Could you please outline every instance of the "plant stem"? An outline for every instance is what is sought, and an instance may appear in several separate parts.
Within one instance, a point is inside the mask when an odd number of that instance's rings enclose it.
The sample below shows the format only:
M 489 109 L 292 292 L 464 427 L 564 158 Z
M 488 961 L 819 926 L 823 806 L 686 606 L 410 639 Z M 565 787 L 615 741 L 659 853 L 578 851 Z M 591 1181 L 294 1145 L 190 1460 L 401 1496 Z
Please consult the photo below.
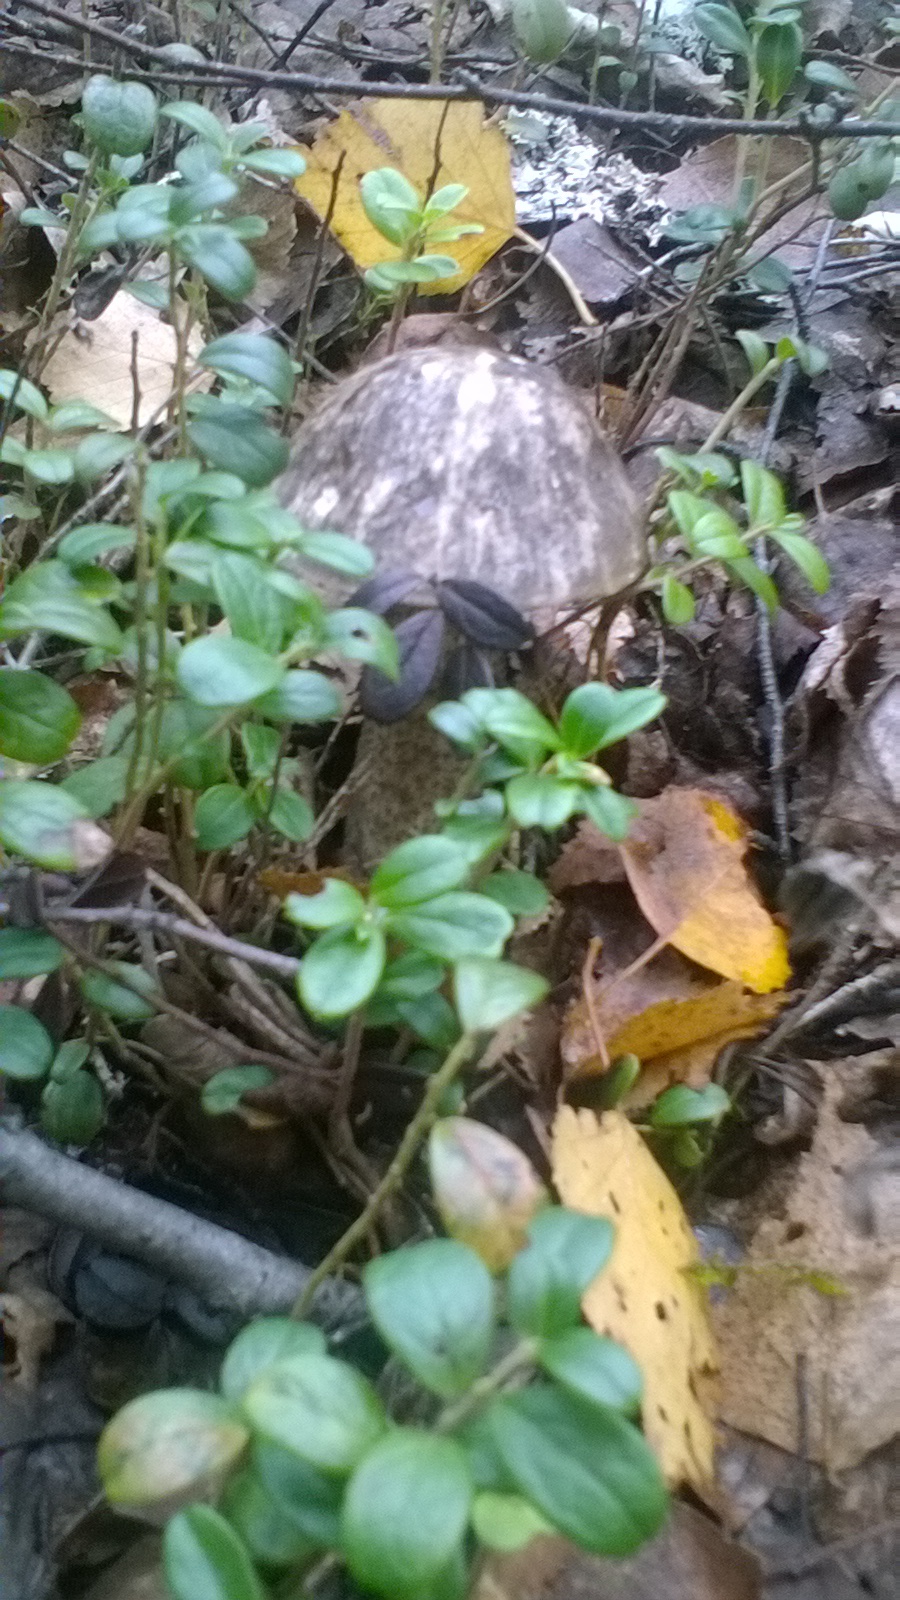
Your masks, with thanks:
M 480 1410 L 486 1402 L 515 1379 L 524 1379 L 530 1375 L 534 1367 L 538 1345 L 538 1340 L 526 1338 L 514 1346 L 495 1366 L 492 1370 L 473 1382 L 467 1392 L 461 1399 L 446 1407 L 439 1415 L 434 1425 L 436 1432 L 446 1433 L 454 1430 Z
M 726 436 L 734 422 L 756 394 L 774 375 L 780 369 L 782 362 L 780 357 L 772 357 L 759 372 L 752 377 L 721 417 L 699 449 L 701 454 L 711 451 Z
M 466 1064 L 475 1049 L 475 1036 L 466 1032 L 455 1045 L 429 1081 L 418 1110 L 408 1125 L 394 1157 L 363 1210 L 316 1269 L 294 1306 L 292 1315 L 299 1319 L 304 1317 L 320 1284 L 344 1264 L 351 1252 L 370 1232 L 386 1202 L 399 1188 L 415 1156 L 438 1116 L 440 1103 L 446 1091 Z

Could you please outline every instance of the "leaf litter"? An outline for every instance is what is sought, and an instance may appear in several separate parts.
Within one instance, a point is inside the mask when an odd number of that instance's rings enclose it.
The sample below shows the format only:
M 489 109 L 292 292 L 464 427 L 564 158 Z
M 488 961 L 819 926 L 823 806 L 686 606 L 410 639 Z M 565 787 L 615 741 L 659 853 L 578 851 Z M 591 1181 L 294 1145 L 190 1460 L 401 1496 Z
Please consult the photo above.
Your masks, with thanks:
M 616 1223 L 613 1267 L 587 1291 L 584 1310 L 592 1326 L 623 1340 L 644 1368 L 646 1428 L 671 1481 L 709 1495 L 717 1419 L 840 1474 L 859 1466 L 900 1424 L 891 1403 L 890 1363 L 896 1348 L 896 1171 L 875 1134 L 841 1116 L 853 1062 L 832 1058 L 815 1066 L 822 1090 L 808 1150 L 789 1149 L 772 1182 L 754 1190 L 753 1206 L 732 1205 L 727 1217 L 742 1236 L 737 1265 L 708 1303 L 698 1270 L 700 1250 L 679 1196 L 622 1108 L 601 1115 L 563 1104 L 553 1128 L 552 1170 L 565 1203 Z M 594 960 L 570 963 L 585 991 L 568 1004 L 555 1080 L 597 1077 L 621 1054 L 639 1055 L 643 1070 L 623 1109 L 641 1111 L 668 1085 L 708 1083 L 728 1046 L 758 1036 L 786 1006 L 802 1008 L 809 965 L 796 961 L 801 988 L 789 991 L 788 929 L 772 916 L 748 872 L 748 828 L 716 792 L 680 785 L 642 801 L 631 838 L 620 850 L 582 826 L 551 871 L 564 925 L 576 926 L 579 907 L 593 903 Z M 896 912 L 883 892 L 884 850 L 897 793 L 890 736 L 895 719 L 895 686 L 886 652 L 891 608 L 883 603 L 878 647 L 851 616 L 859 588 L 852 572 L 833 613 L 812 616 L 814 629 L 844 636 L 817 680 L 804 680 L 791 708 L 812 730 L 808 791 L 798 777 L 807 820 L 800 843 L 850 892 L 854 916 L 882 953 L 896 935 Z M 478 106 L 388 100 L 342 112 L 311 142 L 309 171 L 296 187 L 320 219 L 328 212 L 342 155 L 332 231 L 358 267 L 391 254 L 369 228 L 358 201 L 358 177 L 389 160 L 420 187 L 461 180 L 472 192 L 459 218 L 484 224 L 485 234 L 453 245 L 461 272 L 433 292 L 451 292 L 483 271 L 498 272 L 516 221 L 507 138 Z M 103 316 L 64 336 L 46 374 L 51 400 L 85 396 L 125 427 L 132 414 L 131 332 L 138 330 L 142 422 L 169 397 L 173 331 L 154 313 L 121 293 Z M 672 1545 L 646 1588 L 623 1581 L 622 1596 L 752 1597 L 759 1592 L 759 1572 L 708 1520 L 679 1503 L 672 1524 Z M 721 140 L 680 161 L 671 182 L 660 186 L 664 202 L 725 201 L 734 141 Z M 288 285 L 295 202 L 273 199 L 266 281 L 248 308 L 264 314 Z M 570 130 L 553 143 L 578 207 L 598 146 Z M 277 894 L 288 879 L 308 890 L 320 868 L 342 873 L 327 855 L 280 859 L 260 880 Z M 531 1549 L 512 1589 L 489 1570 L 483 1596 L 523 1600 L 542 1567 Z M 639 949 L 620 959 L 598 906 L 616 896 Z M 816 240 L 811 206 L 782 231 L 788 253 L 804 267 Z M 883 441 L 866 455 L 871 421 L 859 420 L 854 467 L 884 461 Z M 783 144 L 771 175 L 791 179 L 806 149 Z M 630 290 L 625 268 L 610 288 L 602 282 L 595 303 L 612 305 Z M 681 92 L 705 91 L 716 106 L 719 82 L 698 70 Z M 42 1328 L 31 1346 L 30 1370 L 45 1362 L 52 1329 Z M 706 412 L 701 438 L 720 413 L 678 395 L 670 405 Z M 536 178 L 533 210 L 549 221 L 555 209 Z M 648 221 L 660 217 L 654 179 L 642 191 Z M 571 1580 L 571 1593 L 600 1592 L 597 1576 Z M 280 14 L 279 44 L 291 41 L 295 18 Z M 604 163 L 612 187 L 621 176 L 618 153 Z M 687 1579 L 680 1566 L 686 1551 L 699 1552 Z M 602 1592 L 618 1596 L 617 1577 L 607 1571 Z M 22 1309 L 11 1294 L 5 1308 L 11 1324 Z M 878 1012 L 866 1019 L 876 1031 L 886 1023 Z M 707 1554 L 720 1579 L 709 1583 Z M 743 448 L 754 430 L 738 427 Z M 830 427 L 823 397 L 819 421 Z

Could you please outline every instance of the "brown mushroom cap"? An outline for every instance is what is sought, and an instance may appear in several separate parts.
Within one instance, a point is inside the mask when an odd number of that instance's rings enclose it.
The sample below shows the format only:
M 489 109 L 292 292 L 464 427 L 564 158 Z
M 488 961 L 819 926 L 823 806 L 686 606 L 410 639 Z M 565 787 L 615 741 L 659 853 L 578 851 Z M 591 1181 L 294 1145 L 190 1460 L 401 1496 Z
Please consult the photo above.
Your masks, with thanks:
M 278 484 L 280 500 L 311 530 L 327 529 L 356 537 L 372 550 L 381 569 L 406 569 L 426 578 L 466 578 L 488 585 L 523 610 L 570 605 L 615 595 L 635 581 L 647 565 L 646 541 L 621 461 L 580 400 L 551 369 L 486 349 L 439 347 L 405 351 L 363 369 L 339 385 L 297 435 L 290 465 Z

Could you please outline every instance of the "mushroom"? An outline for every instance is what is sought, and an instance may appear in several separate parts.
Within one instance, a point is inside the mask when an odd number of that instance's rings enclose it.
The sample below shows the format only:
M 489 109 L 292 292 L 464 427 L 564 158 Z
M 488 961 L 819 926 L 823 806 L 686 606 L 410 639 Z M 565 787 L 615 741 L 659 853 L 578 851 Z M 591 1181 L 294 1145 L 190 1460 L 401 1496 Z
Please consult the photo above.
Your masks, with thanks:
M 297 433 L 289 465 L 279 484 L 279 497 L 307 529 L 347 533 L 372 549 L 379 570 L 412 574 L 430 584 L 459 580 L 491 589 L 521 613 L 550 612 L 618 595 L 630 587 L 646 567 L 646 540 L 621 460 L 581 399 L 551 370 L 490 349 L 440 346 L 402 352 L 362 369 L 339 385 Z M 394 727 L 364 729 L 362 745 L 372 768 L 350 821 L 356 854 L 368 866 L 380 852 L 428 822 L 432 801 L 452 789 L 455 758 L 421 712 Z M 391 796 L 391 821 L 382 815 Z

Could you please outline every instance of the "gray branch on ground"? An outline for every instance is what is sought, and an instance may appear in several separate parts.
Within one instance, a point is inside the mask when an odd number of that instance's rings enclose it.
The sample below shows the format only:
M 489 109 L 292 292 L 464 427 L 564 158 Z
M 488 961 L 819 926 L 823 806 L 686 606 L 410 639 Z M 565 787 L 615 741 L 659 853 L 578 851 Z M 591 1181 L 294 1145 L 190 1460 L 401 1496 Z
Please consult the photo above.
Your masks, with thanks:
M 0 1119 L 0 1196 L 5 1204 L 18 1206 L 67 1227 L 76 1228 L 106 1246 L 131 1257 L 190 1288 L 215 1308 L 232 1311 L 245 1317 L 288 1312 L 310 1279 L 310 1270 L 299 1262 L 274 1254 L 239 1235 L 86 1166 L 44 1143 L 37 1135 L 16 1127 L 10 1119 Z M 359 1308 L 359 1292 L 351 1285 L 333 1281 L 322 1284 L 311 1314 L 315 1320 L 334 1325 L 355 1315 Z

